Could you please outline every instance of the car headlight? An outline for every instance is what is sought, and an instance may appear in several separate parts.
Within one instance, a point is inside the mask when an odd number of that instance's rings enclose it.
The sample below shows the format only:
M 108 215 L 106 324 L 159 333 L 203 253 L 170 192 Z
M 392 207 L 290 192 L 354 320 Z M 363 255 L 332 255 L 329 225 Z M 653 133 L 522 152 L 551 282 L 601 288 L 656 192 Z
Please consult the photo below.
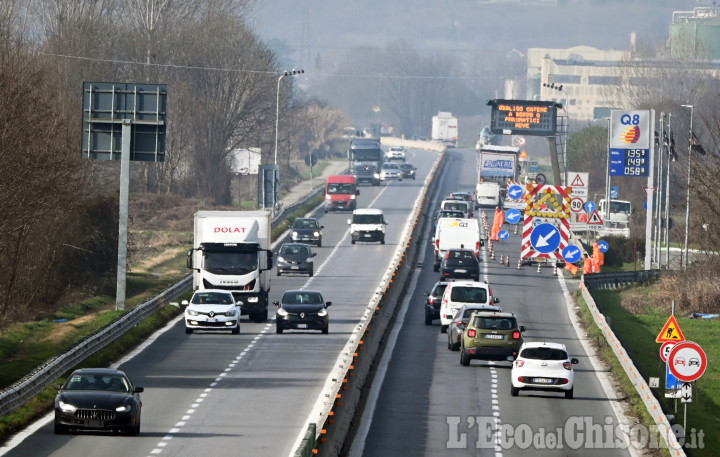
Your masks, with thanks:
M 285 261 L 284 257 L 280 256 L 277 259 L 278 262 L 285 262 Z
M 332 196 L 331 198 L 331 195 L 327 194 L 325 197 L 326 200 L 331 200 Z
M 232 317 L 236 315 L 237 314 L 237 310 L 231 310 L 226 312 L 223 314 L 227 317 Z
M 318 312 L 318 316 L 322 317 L 327 315 L 327 309 L 323 309 Z
M 352 200 L 355 200 L 356 199 L 356 195 L 354 194 L 350 196 L 351 201 Z
M 313 258 L 312 257 L 308 257 L 305 261 L 306 262 L 313 262 Z
M 313 231 L 313 236 L 318 237 L 320 236 L 320 232 L 316 231 L 314 233 Z
M 277 313 L 280 316 L 284 317 L 288 315 L 287 311 L 286 311 L 282 308 L 278 308 Z
M 77 409 L 77 407 L 69 403 L 63 402 L 64 401 L 59 401 L 58 405 L 60 409 L 64 412 L 69 413 L 74 413 Z
M 189 316 L 198 316 L 199 314 L 199 312 L 194 310 L 188 309 L 186 311 Z
M 376 178 L 380 178 L 380 175 L 378 173 L 374 173 L 374 177 Z
M 116 412 L 130 412 L 132 408 L 131 405 L 124 405 L 116 407 Z
M 293 237 L 297 237 L 298 235 L 299 234 L 295 231 L 293 231 L 292 234 Z

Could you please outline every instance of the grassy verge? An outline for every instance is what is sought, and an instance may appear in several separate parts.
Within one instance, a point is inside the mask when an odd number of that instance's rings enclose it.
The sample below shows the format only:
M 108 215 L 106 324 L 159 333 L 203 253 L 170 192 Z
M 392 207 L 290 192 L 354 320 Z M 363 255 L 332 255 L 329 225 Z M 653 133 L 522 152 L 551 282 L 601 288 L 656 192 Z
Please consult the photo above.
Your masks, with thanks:
M 653 286 L 632 288 L 620 291 L 594 291 L 594 298 L 610 321 L 611 326 L 639 370 L 645 378 L 660 377 L 660 401 L 666 413 L 675 415 L 678 423 L 682 424 L 684 406 L 672 399 L 664 398 L 665 366 L 659 355 L 659 344 L 655 342 L 657 335 L 663 327 L 669 316 L 660 312 L 655 307 L 638 314 L 631 313 L 622 306 L 623 300 L 631 296 L 649 297 Z M 720 445 L 720 430 L 718 426 L 720 415 L 720 408 L 717 403 L 717 399 L 720 394 L 720 365 L 711 363 L 720 357 L 720 344 L 716 336 L 720 328 L 720 322 L 713 320 L 692 319 L 676 316 L 679 325 L 686 339 L 697 342 L 705 351 L 710 362 L 707 371 L 693 386 L 693 400 L 687 407 L 687 431 L 694 429 L 703 432 L 704 448 L 688 450 L 688 454 L 694 456 L 715 456 Z M 619 364 L 612 369 L 614 373 L 622 373 L 623 389 L 628 382 Z M 616 360 L 610 349 L 606 348 L 611 359 Z M 599 329 L 593 325 L 591 329 L 599 333 Z M 629 392 L 633 392 L 632 386 L 628 384 Z M 643 419 L 644 424 L 646 420 L 652 421 L 648 416 Z M 633 409 L 641 404 L 636 405 L 633 400 Z M 581 307 L 586 310 L 584 302 Z
M 88 335 L 100 329 L 120 316 L 123 311 L 115 311 L 115 297 L 102 296 L 69 305 L 42 320 L 16 324 L 4 329 L 0 335 L 0 362 L 4 368 L 0 372 L 0 388 L 4 388 L 21 379 L 42 363 L 72 347 Z M 173 248 L 171 253 L 154 253 L 165 257 L 148 267 L 141 262 L 133 266 L 128 274 L 127 291 L 127 308 L 131 309 L 156 295 L 188 274 L 185 264 L 187 246 L 177 250 Z M 81 363 L 83 367 L 109 365 L 180 313 L 178 308 L 167 306 L 144 321 L 107 348 Z M 50 386 L 26 405 L 10 414 L 0 418 L 0 442 L 4 441 L 11 435 L 52 410 L 56 391 Z M 286 220 L 272 231 L 273 240 L 285 232 L 294 218 L 302 216 L 316 207 L 323 201 L 323 195 L 318 195 L 289 215 Z M 183 239 L 192 240 L 192 233 L 175 234 Z

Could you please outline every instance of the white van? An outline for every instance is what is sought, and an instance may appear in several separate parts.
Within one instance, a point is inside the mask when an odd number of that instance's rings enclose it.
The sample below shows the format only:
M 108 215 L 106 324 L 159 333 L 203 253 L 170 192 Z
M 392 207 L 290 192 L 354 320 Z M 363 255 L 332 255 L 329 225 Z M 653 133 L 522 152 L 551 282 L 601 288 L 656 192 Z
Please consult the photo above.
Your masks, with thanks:
M 492 207 L 492 208 L 500 206 L 500 185 L 496 182 L 481 182 L 476 185 L 475 195 L 475 199 L 477 207 Z
M 480 237 L 480 228 L 478 220 L 473 218 L 438 218 L 435 236 L 433 240 L 435 253 L 434 270 L 436 272 L 440 270 L 441 261 L 448 249 L 473 249 L 478 256 L 482 244 Z
M 474 281 L 453 281 L 448 284 L 443 294 L 441 301 L 440 311 L 441 333 L 445 333 L 448 327 L 458 310 L 464 305 L 484 305 L 491 307 L 501 300 L 492 296 L 492 292 L 490 286 L 486 283 Z

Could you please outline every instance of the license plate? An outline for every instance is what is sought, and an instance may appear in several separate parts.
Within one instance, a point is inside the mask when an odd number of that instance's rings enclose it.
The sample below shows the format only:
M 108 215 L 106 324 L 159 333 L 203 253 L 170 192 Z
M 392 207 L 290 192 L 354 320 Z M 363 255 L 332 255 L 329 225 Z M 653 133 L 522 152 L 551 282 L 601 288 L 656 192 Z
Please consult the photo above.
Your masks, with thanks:
M 533 378 L 533 382 L 536 383 L 546 384 L 550 384 L 552 383 L 552 379 L 544 378 Z
M 87 426 L 93 428 L 102 428 L 105 426 L 104 425 L 103 421 L 91 420 L 89 421 L 87 421 Z
M 484 338 L 489 339 L 496 339 L 501 340 L 503 339 L 503 335 L 492 334 L 488 334 L 484 336 L 486 337 Z
M 291 269 L 295 270 L 299 269 L 299 266 L 291 266 Z
M 364 237 L 368 237 L 368 238 L 373 236 L 370 234 L 364 234 Z
M 455 269 L 454 271 L 457 273 L 467 273 L 467 270 L 465 269 Z
M 297 323 L 296 328 L 300 329 L 304 329 L 308 328 L 308 324 L 298 324 Z

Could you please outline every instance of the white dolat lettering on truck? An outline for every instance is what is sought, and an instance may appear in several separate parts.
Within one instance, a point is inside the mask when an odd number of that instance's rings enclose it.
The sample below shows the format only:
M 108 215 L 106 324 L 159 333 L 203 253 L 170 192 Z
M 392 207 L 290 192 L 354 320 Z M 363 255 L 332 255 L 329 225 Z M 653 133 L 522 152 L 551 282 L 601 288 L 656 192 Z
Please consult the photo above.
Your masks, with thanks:
M 194 220 L 194 246 L 188 251 L 187 266 L 193 270 L 193 290 L 218 289 L 231 291 L 236 301 L 242 301 L 241 313 L 256 322 L 264 322 L 268 316 L 268 296 L 270 289 L 270 271 L 273 267 L 273 257 L 270 249 L 271 237 L 271 211 L 197 211 Z

